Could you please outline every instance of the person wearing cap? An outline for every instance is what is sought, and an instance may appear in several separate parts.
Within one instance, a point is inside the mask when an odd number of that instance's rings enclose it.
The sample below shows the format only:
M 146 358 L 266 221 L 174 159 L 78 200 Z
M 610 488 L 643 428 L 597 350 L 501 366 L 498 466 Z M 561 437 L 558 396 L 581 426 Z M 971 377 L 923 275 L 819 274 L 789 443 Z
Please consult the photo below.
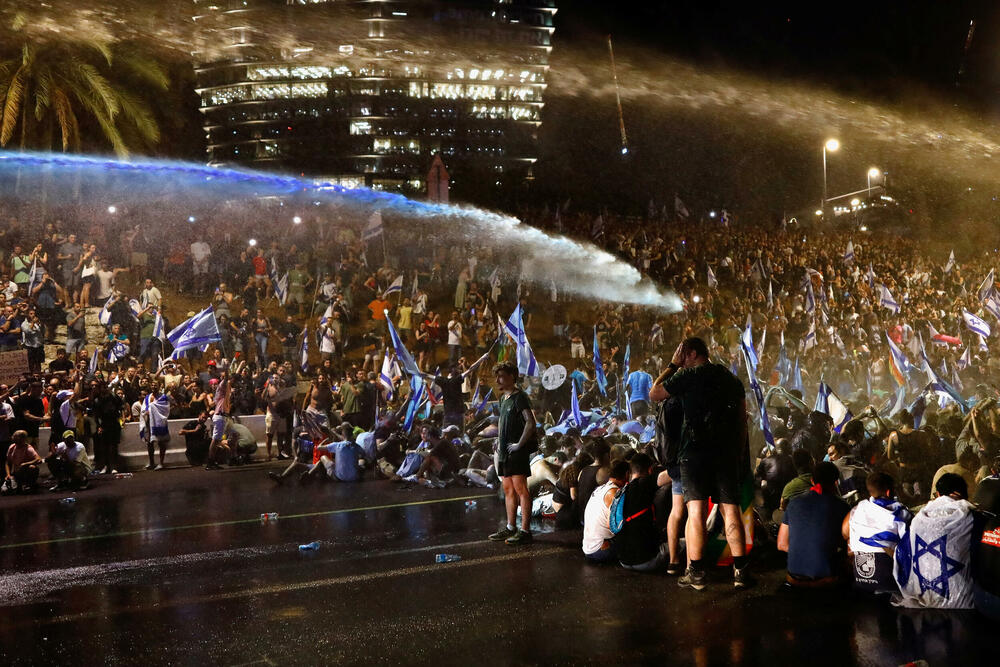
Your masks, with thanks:
M 73 429 L 67 429 L 62 434 L 62 440 L 55 445 L 51 454 L 45 460 L 50 472 L 57 482 L 48 491 L 56 492 L 69 488 L 73 490 L 83 490 L 89 487 L 88 477 L 92 469 L 92 464 L 83 443 L 77 442 Z

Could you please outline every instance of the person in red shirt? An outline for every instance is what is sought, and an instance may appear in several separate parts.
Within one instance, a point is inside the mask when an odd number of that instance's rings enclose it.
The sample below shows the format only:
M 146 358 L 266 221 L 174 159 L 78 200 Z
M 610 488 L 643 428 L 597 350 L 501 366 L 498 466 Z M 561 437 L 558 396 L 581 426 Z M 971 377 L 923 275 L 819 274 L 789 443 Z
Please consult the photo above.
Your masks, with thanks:
M 376 332 L 380 334 L 386 334 L 387 332 L 385 311 L 391 307 L 389 302 L 381 296 L 376 296 L 368 305 L 368 309 L 370 310 L 372 319 L 375 323 Z

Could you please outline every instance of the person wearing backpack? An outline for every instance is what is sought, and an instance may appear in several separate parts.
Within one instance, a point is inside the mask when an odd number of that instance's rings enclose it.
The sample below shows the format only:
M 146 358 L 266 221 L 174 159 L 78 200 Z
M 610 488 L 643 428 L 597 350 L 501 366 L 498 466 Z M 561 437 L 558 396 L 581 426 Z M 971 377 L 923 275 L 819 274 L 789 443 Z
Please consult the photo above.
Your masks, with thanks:
M 688 568 L 677 584 L 700 591 L 705 588 L 705 564 L 703 560 L 709 497 L 718 503 L 725 523 L 725 533 L 734 561 L 734 586 L 741 589 L 750 585 L 740 503 L 739 486 L 743 477 L 741 449 L 746 444 L 746 410 L 744 384 L 723 365 L 709 363 L 707 346 L 701 338 L 691 337 L 679 344 L 667 368 L 656 381 L 650 393 L 650 399 L 659 403 L 674 395 L 680 399 L 684 414 L 678 458 L 684 497 L 688 512 L 685 534 Z
M 659 486 L 657 477 L 650 474 L 654 463 L 646 453 L 636 453 L 630 461 L 630 479 L 613 500 L 609 525 L 615 534 L 613 539 L 615 551 L 622 568 L 643 572 L 653 571 L 662 566 L 666 557 L 665 549 L 661 550 L 654 501 Z M 661 476 L 665 484 L 671 483 L 668 476 Z
M 587 501 L 584 513 L 584 520 L 582 550 L 586 558 L 593 562 L 609 562 L 614 560 L 617 556 L 613 539 L 614 535 L 610 526 L 611 507 L 621 488 L 626 485 L 629 474 L 629 463 L 622 458 L 612 462 L 608 481 L 596 488 Z

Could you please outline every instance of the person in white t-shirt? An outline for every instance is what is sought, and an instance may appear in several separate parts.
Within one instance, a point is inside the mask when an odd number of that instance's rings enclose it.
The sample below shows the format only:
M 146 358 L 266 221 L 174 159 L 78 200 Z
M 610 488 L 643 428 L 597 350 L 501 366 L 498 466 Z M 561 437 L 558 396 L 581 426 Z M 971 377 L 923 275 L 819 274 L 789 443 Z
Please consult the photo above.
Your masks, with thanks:
M 616 556 L 613 541 L 614 536 L 610 529 L 610 508 L 616 494 L 627 482 L 629 475 L 629 463 L 620 458 L 612 464 L 608 481 L 594 490 L 585 507 L 582 546 L 582 551 L 588 560 L 599 562 L 616 561 Z
M 75 439 L 75 431 L 67 430 L 62 433 L 64 439 L 55 445 L 51 454 L 45 461 L 51 473 L 58 483 L 49 490 L 54 492 L 69 488 L 76 490 L 86 489 L 88 485 L 88 477 L 92 469 L 92 465 L 84 445 Z
M 207 276 L 209 272 L 209 261 L 212 253 L 209 245 L 203 239 L 199 238 L 189 246 L 192 260 L 192 271 L 195 281 L 195 288 L 200 290 L 205 282 Z
M 463 326 L 457 311 L 453 311 L 451 318 L 447 325 L 448 336 L 449 364 L 452 365 L 456 364 L 461 355 Z

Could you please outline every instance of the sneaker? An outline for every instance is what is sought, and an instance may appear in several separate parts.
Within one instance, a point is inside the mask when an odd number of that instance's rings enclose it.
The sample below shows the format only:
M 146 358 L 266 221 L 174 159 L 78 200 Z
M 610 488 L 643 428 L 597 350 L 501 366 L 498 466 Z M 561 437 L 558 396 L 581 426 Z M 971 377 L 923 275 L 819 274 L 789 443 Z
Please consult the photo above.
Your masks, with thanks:
M 697 591 L 703 590 L 706 586 L 704 572 L 698 572 L 689 566 L 683 576 L 678 579 L 678 585 L 681 587 L 689 587 Z
M 59 482 L 47 490 L 54 493 L 59 492 L 65 489 L 68 485 L 62 482 Z
M 506 539 L 505 543 L 509 545 L 526 545 L 532 543 L 533 537 L 531 533 L 519 529 L 516 534 Z
M 146 466 L 145 465 L 145 470 L 154 470 L 155 466 L 155 465 L 151 463 Z
M 491 541 L 503 542 L 516 535 L 516 531 L 511 530 L 506 527 L 503 527 L 498 531 L 490 535 L 489 535 L 488 539 Z
M 222 465 L 215 463 L 209 463 L 205 465 L 205 470 L 218 470 L 222 469 Z
M 684 570 L 684 566 L 680 563 L 668 563 L 666 568 L 666 572 L 668 575 L 675 576 L 680 575 Z
M 164 470 L 164 465 L 162 464 L 157 464 L 154 470 L 159 471 Z
M 754 584 L 754 580 L 746 568 L 738 569 L 734 568 L 734 587 L 738 589 L 748 588 Z
M 271 471 L 273 472 L 268 472 L 268 477 L 279 485 L 283 484 L 284 479 L 279 473 Z
M 118 473 L 117 469 L 110 469 L 108 472 L 108 474 L 116 474 Z

